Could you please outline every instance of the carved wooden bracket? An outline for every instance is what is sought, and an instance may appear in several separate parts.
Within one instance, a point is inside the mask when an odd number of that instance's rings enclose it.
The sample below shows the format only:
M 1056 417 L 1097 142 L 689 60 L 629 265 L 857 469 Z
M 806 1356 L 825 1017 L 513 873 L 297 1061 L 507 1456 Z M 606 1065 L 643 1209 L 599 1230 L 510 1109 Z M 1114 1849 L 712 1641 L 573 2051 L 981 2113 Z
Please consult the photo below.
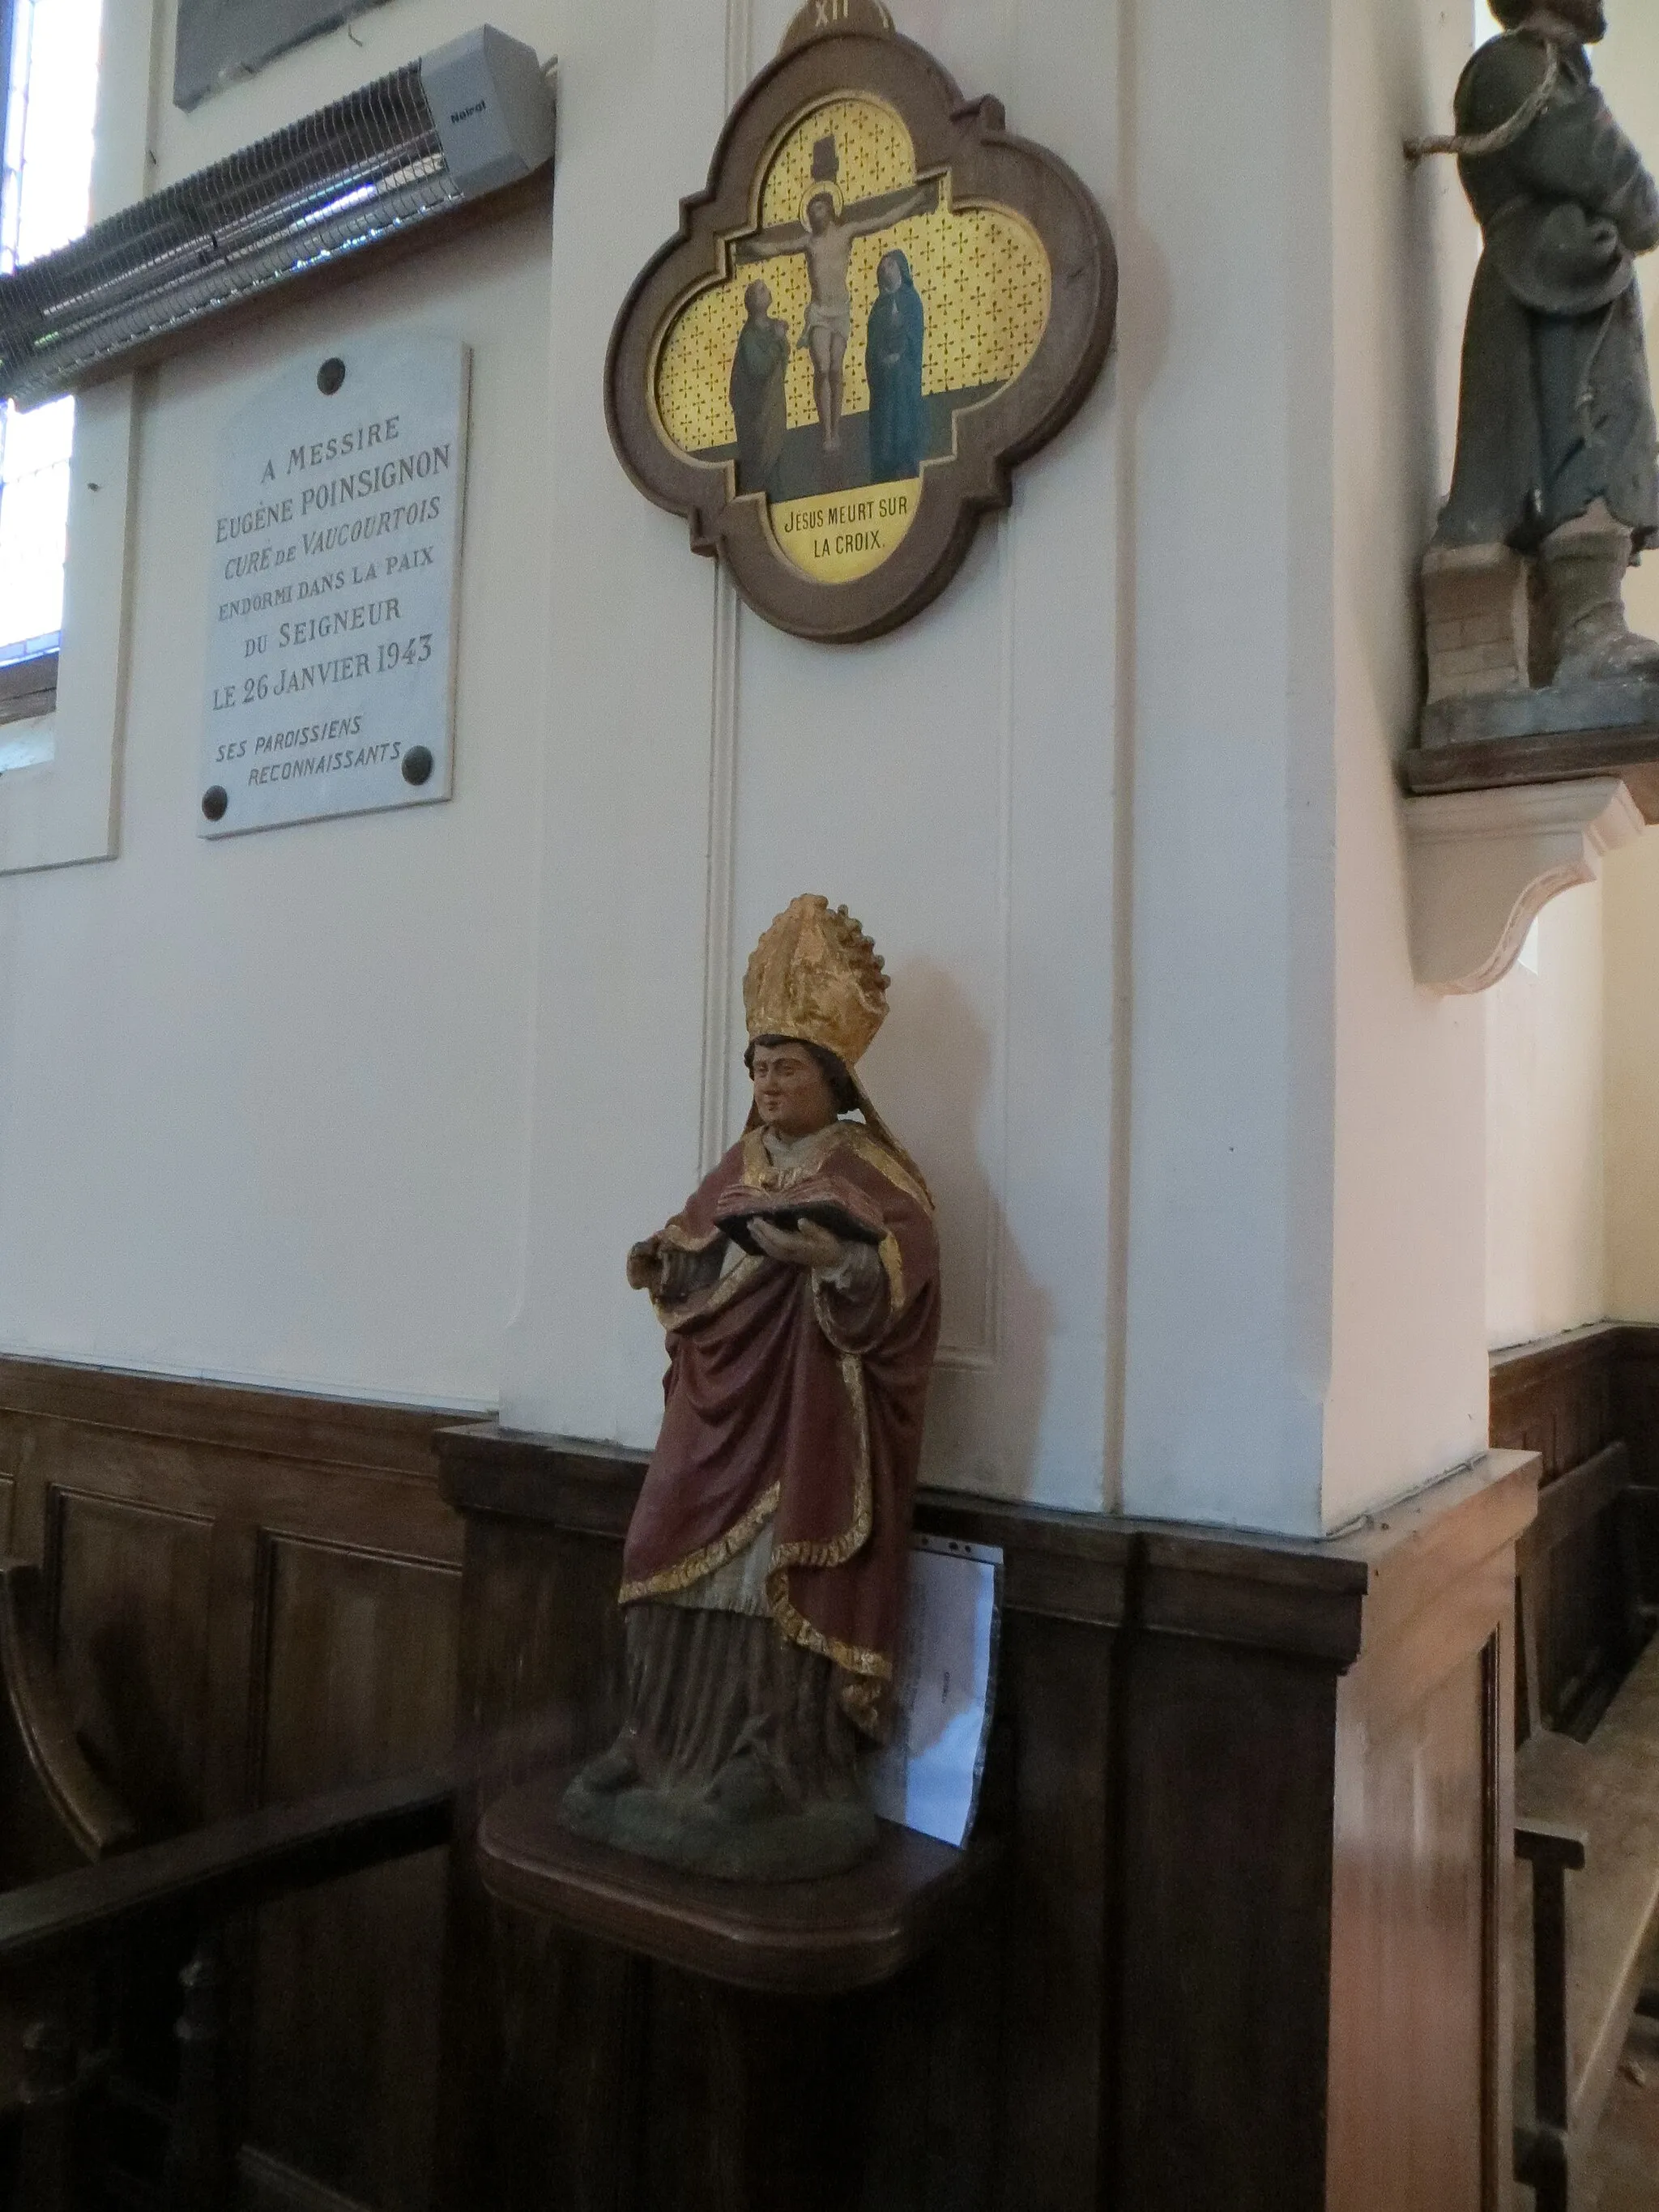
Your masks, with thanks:
M 1623 782 L 1611 777 L 1408 799 L 1407 804 L 1413 969 L 1421 987 L 1442 994 L 1480 993 L 1499 982 L 1515 963 L 1534 920 L 1552 897 L 1600 877 L 1602 856 L 1632 842 L 1644 828 L 1643 815 Z
M 967 101 L 945 70 L 870 0 L 811 0 L 727 120 L 704 190 L 682 202 L 679 228 L 634 284 L 613 333 L 606 372 L 606 418 L 621 462 L 642 493 L 688 520 L 695 550 L 723 559 L 746 601 L 769 622 L 808 639 L 844 643 L 878 636 L 921 611 L 961 567 L 981 514 L 1010 505 L 1012 471 L 1066 425 L 1100 374 L 1113 336 L 1118 276 L 1112 238 L 1096 202 L 1063 161 L 1010 132 L 994 98 Z

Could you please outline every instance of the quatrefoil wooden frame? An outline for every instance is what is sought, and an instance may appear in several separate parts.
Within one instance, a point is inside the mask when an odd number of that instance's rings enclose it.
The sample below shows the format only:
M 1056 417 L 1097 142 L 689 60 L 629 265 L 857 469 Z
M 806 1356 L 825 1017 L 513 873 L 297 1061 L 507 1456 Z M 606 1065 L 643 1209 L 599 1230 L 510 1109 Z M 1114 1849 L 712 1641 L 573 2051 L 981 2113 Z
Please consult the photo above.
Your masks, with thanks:
M 990 96 L 967 102 L 945 69 L 921 46 L 889 28 L 792 33 L 779 57 L 754 81 L 730 117 L 714 155 L 708 187 L 682 202 L 680 228 L 632 286 L 612 335 L 605 378 L 607 420 L 615 449 L 635 484 L 658 505 L 687 518 L 694 550 L 724 560 L 744 599 L 767 621 L 800 637 L 848 644 L 883 635 L 915 617 L 944 589 L 964 561 L 981 514 L 1010 506 L 1013 470 L 1054 437 L 1078 411 L 1109 353 L 1115 318 L 1118 269 L 1113 238 L 1097 204 L 1070 168 L 1051 152 L 1008 133 L 1001 103 Z M 884 564 L 852 582 L 822 583 L 799 569 L 776 550 L 760 494 L 738 496 L 732 465 L 692 459 L 669 441 L 653 403 L 659 349 L 674 319 L 699 291 L 729 276 L 731 245 L 757 229 L 760 185 L 783 137 L 812 108 L 830 100 L 870 94 L 898 112 L 912 137 L 918 177 L 948 173 L 952 205 L 998 207 L 1024 219 L 1049 256 L 1052 290 L 1048 323 L 1025 368 L 988 400 L 957 413 L 954 454 L 926 463 L 916 520 Z

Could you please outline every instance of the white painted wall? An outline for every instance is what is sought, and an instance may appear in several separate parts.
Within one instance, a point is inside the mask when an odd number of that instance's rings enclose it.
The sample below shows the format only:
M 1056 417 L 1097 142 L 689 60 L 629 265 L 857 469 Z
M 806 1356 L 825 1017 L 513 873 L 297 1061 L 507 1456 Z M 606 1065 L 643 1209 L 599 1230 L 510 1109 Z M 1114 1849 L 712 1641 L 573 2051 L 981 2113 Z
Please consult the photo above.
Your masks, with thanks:
M 1659 994 L 1653 983 L 1659 951 L 1659 836 L 1651 832 L 1608 862 L 1602 886 L 1605 914 L 1606 1219 L 1607 1310 L 1615 1318 L 1650 1323 L 1659 1322 Z
M 1162 8 L 1143 18 L 1134 215 L 1158 252 L 1158 326 L 1136 453 L 1133 1001 L 1125 1498 L 1137 1507 L 1312 1533 L 1444 1470 L 1480 1442 L 1478 1026 L 1416 991 L 1409 968 L 1394 757 L 1410 737 L 1418 695 L 1413 575 L 1449 455 L 1461 300 L 1474 257 L 1454 177 L 1409 174 L 1400 142 L 1443 112 L 1469 46 L 1467 11 L 1340 0 L 1331 7 Z M 1224 173 L 1194 155 L 1195 117 L 1249 114 L 1249 130 L 1226 129 Z
M 1659 838 L 1650 833 L 1609 865 L 1604 881 L 1606 967 L 1606 1228 L 1609 1311 L 1617 1318 L 1659 1321 L 1659 1026 L 1652 981 L 1659 933 Z M 1659 163 L 1659 23 L 1651 12 L 1624 0 L 1612 13 L 1612 32 L 1599 58 L 1599 71 L 1619 116 L 1655 163 Z M 1626 602 L 1632 621 L 1650 635 L 1659 635 L 1659 555 L 1650 552 L 1626 582 Z M 1659 374 L 1659 255 L 1650 255 L 1638 264 L 1648 331 L 1650 362 Z
M 521 1425 L 648 1443 L 659 1407 L 660 1338 L 620 1274 L 625 1245 L 672 1210 L 740 1117 L 738 976 L 755 934 L 800 889 L 848 900 L 889 957 L 894 1012 L 866 1072 L 941 1194 L 948 1312 L 928 1448 L 934 1478 L 1088 1510 L 1110 1506 L 1308 1533 L 1439 1473 L 1480 1440 L 1480 1017 L 1421 997 L 1409 981 L 1391 760 L 1415 706 L 1412 572 L 1445 470 L 1451 370 L 1472 238 L 1448 177 L 1410 179 L 1397 140 L 1443 112 L 1468 34 L 1461 1 L 908 0 L 902 23 L 1084 173 L 1114 221 L 1125 270 L 1121 351 L 1077 423 L 1036 464 L 939 605 L 896 638 L 841 653 L 788 640 L 755 622 L 621 475 L 603 432 L 599 369 L 617 303 L 704 171 L 728 101 L 780 37 L 788 0 L 491 0 L 493 19 L 561 57 L 561 155 L 553 230 L 526 221 L 395 271 L 141 381 L 134 638 L 119 859 L 106 867 L 0 883 L 0 1345 L 124 1363 L 483 1405 Z M 477 349 L 456 799 L 452 806 L 204 846 L 191 830 L 204 624 L 199 546 L 216 428 L 276 357 L 411 326 L 453 331 Z M 156 177 L 174 177 L 474 21 L 451 0 L 397 0 L 197 111 L 159 117 Z
M 1659 932 L 1659 839 L 1651 835 L 1608 860 L 1601 890 L 1580 890 L 1553 903 L 1540 920 L 1538 975 L 1516 971 L 1491 997 L 1488 1012 L 1491 1160 L 1488 1227 L 1488 1329 L 1493 1344 L 1516 1341 L 1601 1318 L 1659 1319 L 1659 1032 L 1651 981 Z M 1595 70 L 1615 113 L 1650 160 L 1659 163 L 1659 20 L 1632 0 L 1614 0 L 1609 37 L 1595 53 Z M 1659 561 L 1651 553 L 1630 576 L 1626 594 L 1632 623 L 1659 635 Z M 1659 255 L 1638 264 L 1655 368 L 1659 371 L 1653 324 L 1659 311 Z
M 0 1342 L 9 1350 L 446 1403 L 494 1406 L 520 1249 L 545 653 L 549 280 L 545 218 L 498 228 L 139 380 L 132 631 L 117 860 L 0 882 Z M 459 335 L 476 349 L 455 795 L 450 805 L 208 844 L 194 835 L 214 455 L 219 426 L 278 362 L 413 329 Z M 299 53 L 184 118 L 159 102 L 155 175 L 166 181 L 437 42 L 459 20 L 453 0 L 402 0 L 343 35 Z M 493 0 L 496 20 L 550 50 L 557 38 L 545 8 Z
M 1133 133 L 1125 168 L 1129 277 L 1147 322 L 1125 345 L 1123 540 L 1133 556 L 1119 742 L 1133 812 L 1129 1141 L 1123 1496 L 1131 1510 L 1306 1529 L 1319 1519 L 1320 1419 L 1329 1330 L 1329 873 L 1299 874 L 1305 830 L 1329 843 L 1329 339 L 1332 283 L 1329 137 L 1320 118 L 1331 62 L 1320 10 L 1278 0 L 1238 11 L 1173 0 L 1137 14 L 1127 77 Z M 1249 130 L 1225 129 L 1224 163 L 1203 158 L 1198 116 L 1250 116 Z
M 1470 45 L 1467 0 L 1404 6 L 1337 0 L 1333 76 L 1335 230 L 1334 572 L 1335 787 L 1334 854 L 1335 1048 L 1331 1111 L 1335 1134 L 1331 1365 L 1323 1423 L 1322 1521 L 1329 1528 L 1469 1458 L 1486 1442 L 1486 1380 L 1483 1352 L 1481 1018 L 1479 1006 L 1433 998 L 1414 987 L 1407 942 L 1405 868 L 1396 762 L 1413 736 L 1420 692 L 1415 576 L 1450 474 L 1463 307 L 1480 242 L 1450 162 L 1407 168 L 1400 142 L 1413 131 L 1440 129 Z
M 653 1325 L 602 1260 L 678 1200 L 738 1101 L 698 1069 L 732 1066 L 737 972 L 758 927 L 805 882 L 850 896 L 895 961 L 895 1012 L 870 1075 L 943 1192 L 951 1306 L 929 1456 L 941 1478 L 1052 1500 L 1310 1530 L 1467 1457 L 1482 1435 L 1479 1020 L 1420 999 L 1409 976 L 1389 748 L 1406 738 L 1415 699 L 1411 571 L 1433 518 L 1436 427 L 1452 381 L 1455 317 L 1408 307 L 1437 269 L 1460 294 L 1474 255 L 1438 258 L 1448 186 L 1408 179 L 1398 141 L 1443 107 L 1467 49 L 1467 20 L 1352 0 L 1331 38 L 1298 0 L 1231 15 L 1190 2 L 1088 14 L 988 0 L 908 15 L 966 83 L 1003 90 L 1017 125 L 1055 143 L 1103 193 L 1124 252 L 1126 313 L 1117 373 L 933 616 L 856 656 L 808 648 L 738 618 L 684 562 L 676 527 L 639 510 L 592 441 L 561 443 L 555 514 L 555 656 L 573 726 L 553 732 L 529 1274 L 503 1392 L 514 1422 L 648 1441 L 657 1419 Z M 591 408 L 616 282 L 660 233 L 661 185 L 623 195 L 639 165 L 629 118 L 660 98 L 633 56 L 677 81 L 681 100 L 651 159 L 695 176 L 722 100 L 786 19 L 781 0 L 705 46 L 655 47 L 626 7 L 573 27 L 566 95 L 589 88 L 592 118 L 568 114 L 556 233 L 556 292 L 581 304 L 557 324 L 556 387 Z M 663 1073 L 647 1098 L 618 1101 L 602 1069 L 620 1023 L 633 1052 L 657 1040 Z M 619 671 L 606 611 L 639 599 L 672 643 Z M 1244 111 L 1254 127 L 1226 133 L 1225 182 L 1196 152 L 1205 125 Z M 1338 1163 L 1332 1115 L 1339 1084 L 1364 1123 Z M 1337 505 L 1338 428 L 1364 446 Z M 1400 1406 L 1402 1353 L 1428 1364 L 1421 1398 Z M 1427 1190 L 1418 1138 L 1453 1133 Z M 1333 1368 L 1333 1278 L 1352 1281 Z M 1340 670 L 1332 579 L 1346 559 Z M 611 735 L 599 757 L 584 734 L 599 714 Z
M 1601 1319 L 1609 1311 L 1604 1162 L 1603 888 L 1593 884 L 1555 899 L 1538 919 L 1534 967 L 1519 965 L 1484 999 L 1487 1046 L 1486 1317 L 1492 1347 L 1519 1343 Z
M 538 1074 L 526 1303 L 508 1346 L 502 1417 L 518 1425 L 649 1443 L 659 1416 L 660 1340 L 646 1303 L 623 1285 L 620 1254 L 667 1215 L 742 1123 L 738 979 L 756 936 L 793 895 L 811 888 L 849 902 L 873 933 L 894 975 L 890 1018 L 864 1071 L 882 1109 L 919 1157 L 939 1194 L 946 1285 L 944 1350 L 929 1426 L 929 1469 L 938 1479 L 1097 1509 L 1108 1503 L 1106 1330 L 1111 1091 L 1117 420 L 1109 375 L 1064 438 L 1021 477 L 1013 515 L 984 530 L 964 574 L 934 610 L 898 635 L 854 651 L 808 646 L 750 619 L 686 550 L 684 526 L 642 504 L 606 449 L 598 410 L 610 321 L 633 273 L 669 231 L 677 197 L 702 181 L 728 100 L 776 45 L 793 10 L 784 1 L 657 9 L 627 0 L 573 21 L 561 58 L 565 117 L 555 225 L 553 647 L 560 705 L 550 731 Z M 1110 7 L 939 0 L 902 13 L 969 90 L 997 90 L 1017 127 L 1057 147 L 1109 203 L 1114 182 L 1115 37 Z

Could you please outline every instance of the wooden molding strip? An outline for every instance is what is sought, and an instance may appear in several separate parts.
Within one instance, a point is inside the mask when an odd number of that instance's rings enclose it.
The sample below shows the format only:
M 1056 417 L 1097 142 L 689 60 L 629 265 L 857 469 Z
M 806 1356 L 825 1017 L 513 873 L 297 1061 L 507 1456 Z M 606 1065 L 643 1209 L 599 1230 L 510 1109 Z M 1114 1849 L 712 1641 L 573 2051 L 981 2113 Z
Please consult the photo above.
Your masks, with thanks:
M 54 1361 L 0 1357 L 0 1417 L 11 1413 L 295 1460 L 435 1480 L 433 1436 L 458 1419 L 456 1412 L 311 1396 L 285 1390 L 155 1376 Z
M 1538 1464 L 1534 1455 L 1498 1453 L 1344 1537 L 1320 1544 L 1227 1530 L 1079 1514 L 925 1488 L 917 1498 L 918 1530 L 1003 1547 L 1006 1562 L 1005 1603 L 1015 1612 L 1108 1628 L 1125 1627 L 1270 1649 L 1346 1670 L 1359 1653 L 1368 1601 L 1379 1601 L 1390 1623 L 1407 1618 L 1453 1579 L 1513 1539 L 1534 1513 Z M 522 1520 L 622 1544 L 644 1474 L 645 1454 L 509 1431 L 486 1423 L 445 1431 L 435 1439 L 446 1499 L 464 1515 Z
M 1490 1370 L 1494 1379 L 1528 1375 L 1534 1370 L 1575 1358 L 1596 1358 L 1619 1348 L 1620 1340 L 1633 1325 L 1606 1320 L 1505 1347 L 1490 1354 Z
M 1530 1455 L 1497 1453 L 1344 1535 L 1322 1543 L 1051 1509 L 939 1489 L 923 1489 L 916 1504 L 920 1531 L 1004 1550 L 1006 1603 L 1014 1612 L 1105 1628 L 1125 1626 L 1274 1650 L 1344 1670 L 1386 1622 L 1400 1622 L 1528 1524 L 1534 1511 L 1537 1463 Z M 446 1500 L 465 1515 L 528 1522 L 622 1545 L 648 1455 L 580 1440 L 521 1434 L 443 1411 L 319 1398 L 285 1391 L 135 1374 L 45 1360 L 0 1358 L 0 1425 L 8 1414 L 440 1484 Z M 1570 1357 L 1602 1356 L 1635 1334 L 1659 1358 L 1659 1328 L 1637 1333 L 1618 1328 L 1571 1348 Z

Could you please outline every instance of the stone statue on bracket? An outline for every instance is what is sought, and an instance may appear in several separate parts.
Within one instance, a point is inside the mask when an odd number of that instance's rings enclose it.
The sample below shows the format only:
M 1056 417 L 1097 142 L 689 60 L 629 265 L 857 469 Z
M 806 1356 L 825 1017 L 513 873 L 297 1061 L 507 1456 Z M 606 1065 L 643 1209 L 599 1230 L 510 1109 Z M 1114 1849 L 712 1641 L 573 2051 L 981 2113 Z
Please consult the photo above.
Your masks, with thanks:
M 1485 241 L 1466 324 L 1455 478 L 1423 571 L 1430 681 L 1425 744 L 1659 723 L 1659 644 L 1631 632 L 1621 598 L 1626 569 L 1659 534 L 1656 436 L 1634 259 L 1659 246 L 1659 189 L 1594 84 L 1587 51 L 1607 29 L 1601 0 L 1492 0 L 1504 30 L 1474 55 L 1456 90 L 1456 137 L 1410 147 L 1410 153 L 1453 152 Z
M 878 1829 L 860 1784 L 861 1750 L 881 1738 L 901 1621 L 924 1408 L 939 1329 L 939 1266 L 933 1203 L 920 1171 L 878 1115 L 854 1070 L 886 1016 L 887 975 L 860 924 L 819 896 L 800 896 L 770 926 L 750 962 L 744 988 L 754 1103 L 745 1133 L 672 1221 L 628 1255 L 629 1282 L 651 1294 L 670 1349 L 663 1427 L 627 1540 L 623 1573 L 626 1721 L 613 1746 L 579 1773 L 562 1800 L 565 1823 L 586 1837 L 681 1867 L 727 1878 L 773 1881 L 843 1871 L 874 1848 Z

